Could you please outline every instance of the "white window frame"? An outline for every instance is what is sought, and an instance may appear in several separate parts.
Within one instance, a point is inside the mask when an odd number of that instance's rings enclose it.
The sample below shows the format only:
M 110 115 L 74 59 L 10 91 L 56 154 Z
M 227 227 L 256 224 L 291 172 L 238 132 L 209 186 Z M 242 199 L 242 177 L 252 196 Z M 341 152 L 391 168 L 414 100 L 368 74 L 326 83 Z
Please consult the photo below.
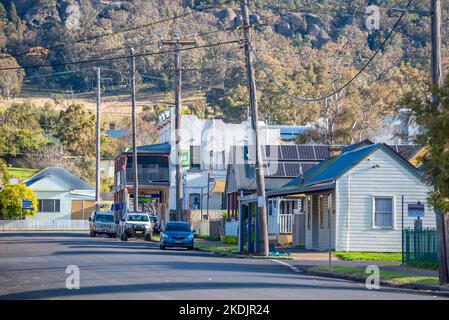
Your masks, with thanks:
M 377 194 L 372 196 L 372 228 L 378 230 L 396 230 L 396 196 L 394 195 Z M 392 199 L 392 226 L 390 227 L 376 226 L 375 219 L 375 204 L 376 198 L 387 198 Z

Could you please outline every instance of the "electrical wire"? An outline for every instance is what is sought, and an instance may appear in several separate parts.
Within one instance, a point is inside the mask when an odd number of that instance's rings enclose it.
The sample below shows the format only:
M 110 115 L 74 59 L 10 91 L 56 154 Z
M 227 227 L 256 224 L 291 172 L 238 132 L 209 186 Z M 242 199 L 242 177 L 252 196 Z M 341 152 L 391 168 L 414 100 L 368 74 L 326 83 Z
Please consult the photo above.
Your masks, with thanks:
M 219 6 L 232 2 L 232 0 L 228 0 L 221 3 L 202 8 L 198 8 L 189 12 L 184 13 L 170 18 L 167 18 L 152 22 L 115 31 L 103 33 L 98 35 L 78 39 L 73 41 L 69 41 L 60 43 L 47 47 L 43 45 L 37 45 L 34 47 L 41 47 L 46 50 L 50 50 L 84 42 L 96 40 L 116 35 L 154 26 L 160 24 L 176 20 L 200 13 L 203 13 L 216 8 Z M 21 52 L 15 53 L 0 57 L 0 60 L 13 57 L 15 58 L 21 56 L 30 54 L 31 47 L 30 49 Z
M 0 71 L 18 70 L 32 68 L 56 67 L 73 65 L 91 63 L 111 61 L 118 60 L 129 59 L 133 57 L 132 55 L 128 55 L 124 56 L 96 59 L 86 60 L 82 60 L 70 62 L 49 64 L 34 65 L 14 67 L 10 67 L 0 68 Z M 174 49 L 163 51 L 155 51 L 140 53 L 134 55 L 135 58 L 147 56 L 152 56 L 164 54 L 169 53 L 174 53 L 180 51 L 187 51 L 197 49 L 211 48 L 212 47 L 230 44 L 241 43 L 243 40 L 232 40 L 228 41 L 210 44 L 184 48 Z
M 338 89 L 318 98 L 311 98 L 294 95 L 291 94 L 279 84 L 276 81 L 264 63 L 260 60 L 250 43 L 250 49 L 253 53 L 257 64 L 261 67 L 262 70 L 273 84 L 285 95 L 295 100 L 303 102 L 320 102 L 325 100 L 339 93 L 351 85 L 368 67 L 372 63 L 379 53 L 383 50 L 387 43 L 393 35 L 394 31 L 396 30 L 403 18 L 407 12 L 403 11 L 397 21 L 394 25 L 385 39 L 379 47 L 374 53 L 364 66 L 356 73 L 356 75 Z M 406 6 L 407 10 L 411 5 L 414 0 L 409 0 Z

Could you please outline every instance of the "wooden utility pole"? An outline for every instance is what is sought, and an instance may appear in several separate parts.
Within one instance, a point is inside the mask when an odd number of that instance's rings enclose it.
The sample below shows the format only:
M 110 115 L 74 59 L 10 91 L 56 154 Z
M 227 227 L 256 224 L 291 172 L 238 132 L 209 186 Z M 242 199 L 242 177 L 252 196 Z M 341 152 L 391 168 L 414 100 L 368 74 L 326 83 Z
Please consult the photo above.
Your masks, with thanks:
M 182 80 L 181 59 L 181 54 L 180 49 L 186 45 L 196 45 L 196 40 L 181 40 L 177 34 L 174 38 L 167 40 L 162 40 L 161 45 L 172 46 L 175 48 L 175 71 L 176 75 L 175 96 L 175 132 L 176 176 L 176 219 L 180 222 L 182 214 L 182 168 L 181 145 L 181 138 L 180 134 L 181 124 L 181 84 Z
M 443 84 L 442 66 L 441 53 L 442 42 L 441 35 L 441 0 L 431 0 L 432 6 L 431 4 L 432 24 L 431 28 L 432 30 L 432 80 L 433 84 L 437 87 L 441 87 Z
M 96 174 L 95 197 L 95 211 L 99 211 L 100 207 L 99 202 L 100 204 L 100 134 L 101 136 L 100 127 L 100 115 L 101 93 L 101 71 L 99 66 L 97 69 L 97 92 L 96 115 Z
M 258 109 L 256 97 L 256 89 L 255 76 L 253 66 L 253 54 L 252 50 L 250 25 L 247 0 L 241 0 L 241 6 L 245 43 L 246 67 L 247 70 L 248 86 L 250 97 L 250 108 L 253 133 L 254 131 L 256 158 L 255 173 L 257 188 L 258 226 L 259 236 L 258 253 L 263 256 L 269 256 L 269 251 L 267 221 L 266 196 L 265 191 L 264 168 L 259 137 L 258 126 Z
M 442 66 L 441 57 L 441 48 L 442 44 L 441 35 L 441 0 L 431 0 L 431 20 L 432 42 L 432 83 L 435 88 L 441 88 L 443 84 Z M 448 254 L 449 244 L 449 213 L 442 212 L 436 208 L 436 224 L 438 236 L 438 246 L 439 268 L 439 278 L 441 284 L 449 284 L 449 258 Z M 438 101 L 435 101 L 438 106 L 438 111 L 441 111 Z
M 136 91 L 136 71 L 135 56 L 135 52 L 133 48 L 130 49 L 131 53 L 132 74 L 131 83 L 131 88 L 132 110 L 132 133 L 133 155 L 133 163 L 132 167 L 133 171 L 133 211 L 138 213 L 138 193 L 139 195 L 138 186 L 138 162 L 136 128 L 136 103 L 135 99 Z

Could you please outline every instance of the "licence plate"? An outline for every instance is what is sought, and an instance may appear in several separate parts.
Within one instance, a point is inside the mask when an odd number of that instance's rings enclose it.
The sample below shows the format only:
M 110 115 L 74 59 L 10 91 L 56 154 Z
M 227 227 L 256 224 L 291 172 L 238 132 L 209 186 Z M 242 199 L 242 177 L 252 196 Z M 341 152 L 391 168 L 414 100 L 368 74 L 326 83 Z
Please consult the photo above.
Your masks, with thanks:
M 142 234 L 142 231 L 137 231 L 134 233 L 138 234 Z

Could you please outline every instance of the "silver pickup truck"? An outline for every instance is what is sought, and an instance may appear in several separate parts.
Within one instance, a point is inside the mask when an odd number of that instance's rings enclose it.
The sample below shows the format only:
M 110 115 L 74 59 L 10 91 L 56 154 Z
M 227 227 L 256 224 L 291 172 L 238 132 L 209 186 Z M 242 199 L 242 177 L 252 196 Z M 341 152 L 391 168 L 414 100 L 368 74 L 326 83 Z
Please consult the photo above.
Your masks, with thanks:
M 111 212 L 100 212 L 94 211 L 89 219 L 90 232 L 89 235 L 91 237 L 95 237 L 102 234 L 107 235 L 110 237 L 115 238 L 117 233 L 117 225 L 115 221 L 115 215 Z

